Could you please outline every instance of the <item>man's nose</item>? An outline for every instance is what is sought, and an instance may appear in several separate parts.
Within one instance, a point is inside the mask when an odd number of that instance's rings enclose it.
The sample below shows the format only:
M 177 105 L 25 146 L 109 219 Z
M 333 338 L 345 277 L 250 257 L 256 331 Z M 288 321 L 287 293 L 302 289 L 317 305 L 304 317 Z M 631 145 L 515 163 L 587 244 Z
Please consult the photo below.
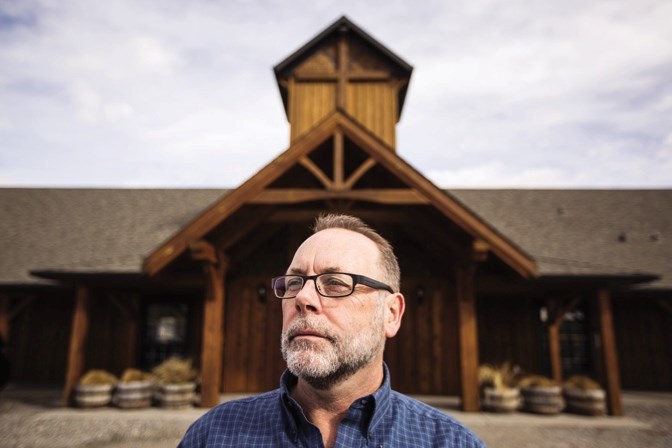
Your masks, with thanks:
M 321 299 L 316 288 L 315 280 L 309 279 L 305 283 L 295 298 L 295 304 L 296 310 L 300 313 L 306 313 L 310 312 L 315 313 L 321 311 Z M 310 281 L 314 284 L 309 285 Z

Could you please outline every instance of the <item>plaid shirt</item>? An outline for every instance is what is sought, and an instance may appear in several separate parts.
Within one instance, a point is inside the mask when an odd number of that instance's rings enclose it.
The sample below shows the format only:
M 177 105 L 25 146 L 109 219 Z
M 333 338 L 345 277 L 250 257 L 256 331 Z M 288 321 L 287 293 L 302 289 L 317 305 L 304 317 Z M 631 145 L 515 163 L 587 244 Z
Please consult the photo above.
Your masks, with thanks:
M 287 371 L 282 376 L 280 388 L 268 393 L 248 398 L 223 403 L 212 409 L 190 426 L 178 448 L 216 447 L 324 447 L 320 430 L 307 420 L 299 404 L 291 398 L 289 392 L 298 379 Z M 352 403 L 346 416 L 339 425 L 335 446 L 344 448 L 363 447 L 413 447 L 444 447 L 477 448 L 486 447 L 470 430 L 449 416 L 416 400 L 391 390 L 388 369 L 385 365 L 385 378 L 383 386 L 373 394 L 359 399 Z

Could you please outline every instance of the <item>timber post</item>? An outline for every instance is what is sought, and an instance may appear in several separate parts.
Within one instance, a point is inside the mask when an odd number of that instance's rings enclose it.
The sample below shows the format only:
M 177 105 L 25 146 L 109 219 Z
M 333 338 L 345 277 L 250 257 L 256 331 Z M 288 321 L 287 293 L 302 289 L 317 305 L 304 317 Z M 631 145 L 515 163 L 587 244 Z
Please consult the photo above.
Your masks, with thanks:
M 597 291 L 597 306 L 599 313 L 599 330 L 601 342 L 601 350 L 603 369 L 604 384 L 607 391 L 607 402 L 609 414 L 615 416 L 620 416 L 624 415 L 622 403 L 621 392 L 620 378 L 612 311 L 610 292 L 606 288 L 602 288 Z
M 190 245 L 192 259 L 203 262 L 206 286 L 206 293 L 204 299 L 200 371 L 201 369 L 201 392 L 200 407 L 212 407 L 219 404 L 222 381 L 225 299 L 225 278 L 229 265 L 227 257 L 205 240 L 200 240 Z
M 560 330 L 566 314 L 574 310 L 581 299 L 577 296 L 564 306 L 559 306 L 558 301 L 552 299 L 547 302 L 547 306 L 549 315 L 548 334 L 549 351 L 552 376 L 553 380 L 559 383 L 563 382 L 562 360 L 561 351 Z
M 478 382 L 478 373 L 479 357 L 477 320 L 476 309 L 475 279 L 477 262 L 484 260 L 488 249 L 479 241 L 475 241 L 471 259 L 466 263 L 457 267 L 456 275 L 457 311 L 459 342 L 460 376 L 461 388 L 461 409 L 466 412 L 477 412 L 480 408 L 480 402 Z
M 72 393 L 77 383 L 80 379 L 83 373 L 85 365 L 86 338 L 88 333 L 90 316 L 89 315 L 89 307 L 90 291 L 88 287 L 83 286 L 79 286 L 76 291 L 75 303 L 73 310 L 69 347 L 66 371 L 65 384 L 63 394 L 63 403 L 67 406 L 70 402 Z

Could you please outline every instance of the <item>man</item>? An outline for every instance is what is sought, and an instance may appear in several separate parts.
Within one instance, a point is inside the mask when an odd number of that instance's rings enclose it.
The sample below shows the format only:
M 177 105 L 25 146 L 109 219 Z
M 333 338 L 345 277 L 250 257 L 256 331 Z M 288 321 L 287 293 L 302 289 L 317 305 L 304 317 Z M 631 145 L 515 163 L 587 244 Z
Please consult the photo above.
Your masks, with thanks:
M 383 361 L 385 340 L 397 335 L 405 307 L 404 297 L 400 292 L 400 273 L 398 263 L 390 244 L 358 218 L 342 215 L 328 215 L 317 218 L 313 234 L 299 247 L 285 275 L 272 279 L 275 296 L 282 300 L 283 324 L 280 349 L 289 369 L 282 375 L 280 388 L 272 392 L 250 398 L 228 402 L 215 407 L 190 427 L 180 445 L 185 448 L 196 447 L 290 446 L 313 447 L 483 447 L 482 443 L 472 432 L 444 413 L 391 390 L 389 372 Z

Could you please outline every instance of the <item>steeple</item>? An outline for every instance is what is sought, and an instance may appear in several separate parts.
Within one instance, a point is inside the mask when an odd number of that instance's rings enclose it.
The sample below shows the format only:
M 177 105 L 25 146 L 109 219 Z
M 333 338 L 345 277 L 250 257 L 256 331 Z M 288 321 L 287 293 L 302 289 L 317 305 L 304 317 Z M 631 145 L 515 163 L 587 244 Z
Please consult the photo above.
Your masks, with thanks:
M 346 112 L 393 149 L 397 146 L 395 126 L 400 117 L 411 73 L 412 67 L 362 30 L 344 16 L 276 66 L 274 70 L 290 126 L 290 143 L 312 128 L 336 109 Z

